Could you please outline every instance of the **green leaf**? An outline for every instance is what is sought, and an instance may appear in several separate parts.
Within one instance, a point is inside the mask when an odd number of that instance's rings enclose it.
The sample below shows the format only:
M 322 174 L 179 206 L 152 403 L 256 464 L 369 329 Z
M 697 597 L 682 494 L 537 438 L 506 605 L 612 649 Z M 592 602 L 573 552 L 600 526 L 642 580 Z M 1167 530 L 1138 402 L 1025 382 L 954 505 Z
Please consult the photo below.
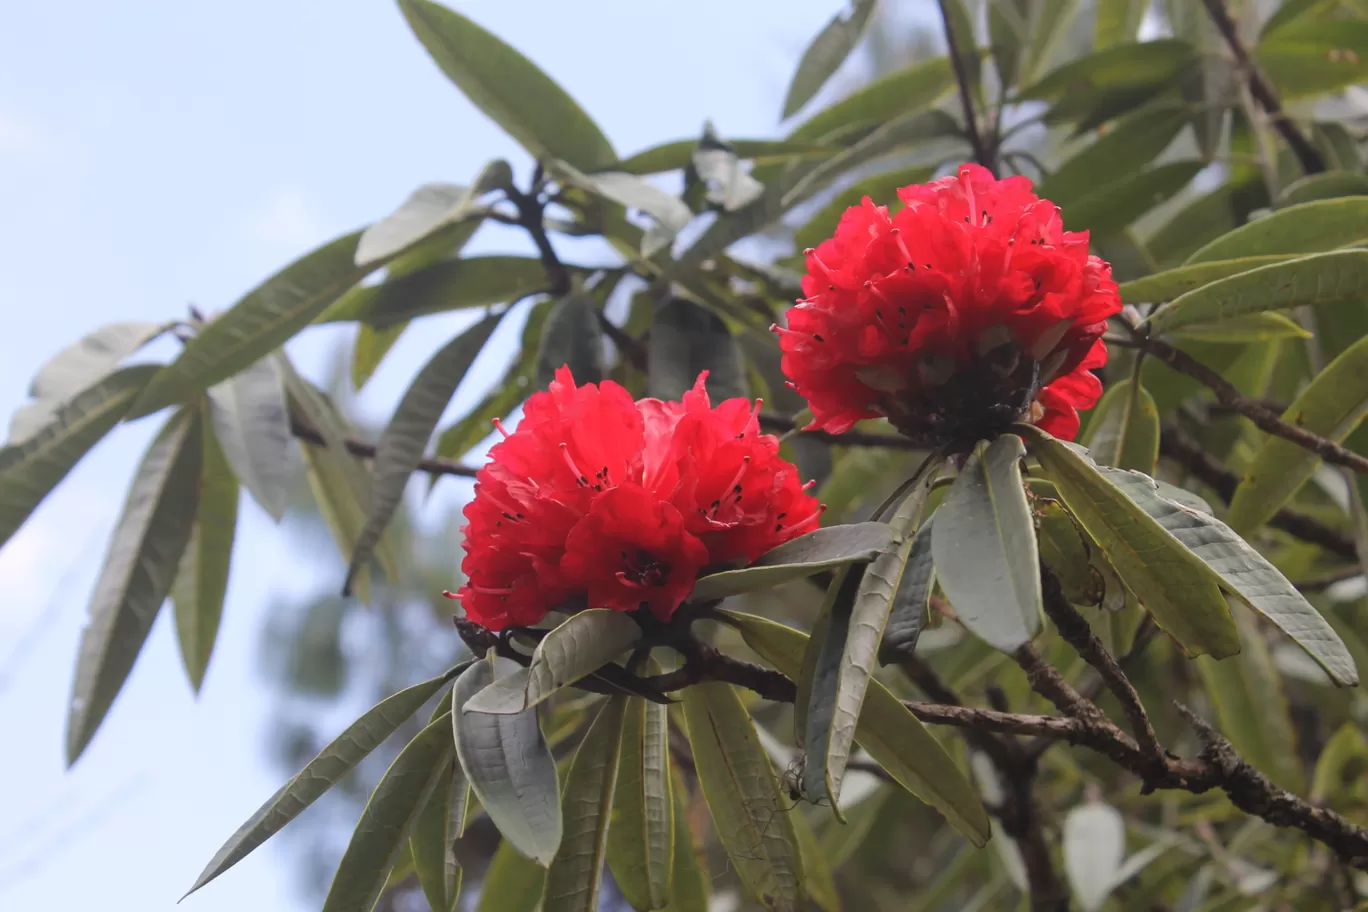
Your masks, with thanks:
M 988 4 L 988 24 L 991 50 L 1002 86 L 1006 89 L 1014 86 L 1018 77 L 1023 48 L 1029 36 L 1030 28 L 1027 0 L 1002 0 L 1002 2 Z
M 1336 442 L 1344 441 L 1368 414 L 1368 336 L 1348 347 L 1307 385 L 1283 414 L 1283 421 Z M 1322 460 L 1314 453 L 1284 438 L 1267 436 L 1259 448 L 1235 492 L 1230 506 L 1229 521 L 1233 528 L 1246 534 L 1262 525 L 1313 475 Z
M 1289 261 L 1260 267 L 1219 280 L 1181 295 L 1157 311 L 1147 321 L 1152 333 L 1170 332 L 1190 324 L 1215 322 L 1260 311 L 1283 310 L 1307 304 L 1327 304 L 1360 300 L 1368 291 L 1368 250 L 1345 250 L 1303 257 Z
M 180 355 L 150 381 L 131 409 L 131 417 L 140 417 L 189 398 L 225 380 L 274 351 L 318 317 L 334 300 L 380 264 L 359 268 L 354 262 L 359 232 L 335 240 L 293 262 L 235 303 L 231 308 L 200 329 L 182 349 Z
M 1249 222 L 1200 248 L 1188 258 L 1188 264 L 1264 255 L 1314 253 L 1368 242 L 1368 197 L 1344 197 L 1320 200 L 1288 206 L 1262 218 Z
M 1041 628 L 1041 597 L 1038 551 L 1030 508 L 1025 492 L 1020 463 L 1026 453 L 1019 437 L 1007 433 L 990 444 L 979 443 L 936 512 L 931 546 L 938 581 L 965 627 L 999 651 L 1011 653 L 1030 641 Z
M 1278 312 L 1266 311 L 1231 318 L 1217 323 L 1190 325 L 1174 334 L 1179 339 L 1222 344 L 1243 344 L 1273 341 L 1292 338 L 1307 339 L 1313 335 L 1292 319 Z
M 1125 857 L 1125 818 L 1116 808 L 1101 802 L 1090 802 L 1075 807 L 1065 816 L 1062 841 L 1065 871 L 1074 898 L 1085 912 L 1096 912 L 1101 909 L 1112 889 Z
M 1151 302 L 1155 303 L 1169 301 L 1183 294 L 1229 276 L 1246 272 L 1258 267 L 1285 262 L 1296 257 L 1290 255 L 1275 255 L 1216 261 L 1182 266 L 1120 284 L 1119 290 L 1123 299 L 1129 303 Z
M 451 9 L 428 0 L 399 0 L 399 6 L 412 29 L 439 67 L 475 105 L 512 136 L 538 160 L 561 159 L 584 171 L 592 171 L 610 164 L 618 158 L 600 128 L 566 92 L 532 62 L 491 33 Z
M 667 708 L 640 698 L 632 698 L 627 701 L 622 739 L 622 754 L 614 797 L 611 826 L 608 836 L 607 859 L 616 882 L 630 905 L 639 912 L 665 908 L 669 903 L 676 847 L 674 843 L 677 831 L 671 787 Z
M 168 593 L 192 532 L 198 499 L 203 450 L 200 412 L 192 409 L 178 412 L 168 421 L 142 458 L 111 540 L 109 551 L 94 590 L 89 610 L 90 621 L 82 633 L 68 718 L 67 735 L 67 758 L 69 766 L 80 757 L 125 681 Z
M 1187 122 L 1188 114 L 1182 107 L 1165 105 L 1144 109 L 1122 120 L 1095 141 L 1067 160 L 1040 183 L 1037 191 L 1042 198 L 1049 199 L 1067 210 L 1073 202 L 1085 199 L 1099 188 L 1104 188 L 1116 181 L 1117 176 L 1136 172 L 1148 165 L 1168 146 Z
M 1102 464 L 1124 469 L 1132 469 L 1152 474 L 1158 461 L 1160 429 L 1158 412 L 1152 397 L 1142 386 L 1137 386 L 1128 378 L 1112 385 L 1097 405 L 1089 425 L 1085 443 L 1095 459 Z
M 228 581 L 238 513 L 239 486 L 209 423 L 201 420 L 198 427 L 202 435 L 203 458 L 198 486 L 199 496 L 192 533 L 180 562 L 171 592 L 177 634 L 182 659 L 194 690 L 199 691 L 216 640 Z
M 1289 716 L 1287 702 L 1271 655 L 1261 633 L 1248 616 L 1236 612 L 1242 643 L 1241 655 L 1219 663 L 1203 656 L 1196 661 L 1202 685 L 1214 708 L 1218 727 L 1245 759 L 1280 786 L 1299 793 L 1304 790 L 1304 778 L 1297 755 L 1295 729 Z
M 691 172 L 686 172 L 686 197 L 690 192 L 688 184 L 695 176 L 705 191 L 704 201 L 729 213 L 749 204 L 766 191 L 764 185 L 743 168 L 739 157 L 731 146 L 717 137 L 709 122 L 691 158 Z
M 673 838 L 672 889 L 668 904 L 663 912 L 708 912 L 711 898 L 711 882 L 708 876 L 706 854 L 695 838 L 689 822 L 689 799 L 687 786 L 678 772 L 673 775 Z
M 495 189 L 512 185 L 512 173 L 507 161 L 495 160 L 488 163 L 471 187 L 441 183 L 424 184 L 416 189 L 395 212 L 366 229 L 360 238 L 356 252 L 357 265 L 380 262 L 405 252 L 429 239 L 438 232 L 458 222 L 472 217 L 481 218 L 477 213 L 476 200 L 482 195 Z
M 1310 17 L 1285 24 L 1259 42 L 1255 55 L 1259 64 L 1284 98 L 1297 98 L 1325 94 L 1368 79 L 1368 23 L 1360 19 L 1341 19 L 1320 22 Z
M 549 865 L 562 839 L 562 819 L 555 762 L 543 738 L 535 710 L 511 715 L 497 715 L 463 711 L 470 698 L 493 682 L 497 673 L 502 678 L 517 666 L 508 659 L 475 662 L 458 680 L 453 690 L 453 720 L 456 749 L 463 768 L 477 797 L 506 840 L 543 866 Z
M 463 707 L 464 713 L 517 714 L 536 706 L 559 690 L 576 682 L 602 668 L 641 640 L 643 630 L 633 617 L 610 609 L 594 608 L 579 612 L 549 632 L 537 645 L 528 668 L 503 677 L 475 695 Z
M 870 682 L 855 739 L 902 787 L 940 812 L 954 828 L 979 846 L 986 844 L 990 830 L 988 815 L 973 787 L 938 741 L 882 683 L 875 679 Z M 724 621 L 737 629 L 749 647 L 780 672 L 795 680 L 800 677 L 809 635 L 759 616 L 724 610 L 719 613 Z
M 541 262 L 535 258 L 494 255 L 442 260 L 422 269 L 372 285 L 358 288 L 340 299 L 319 318 L 318 322 L 360 321 L 381 329 L 394 326 L 424 315 L 516 301 L 545 290 L 547 282 Z
M 1368 176 L 1361 174 L 1343 171 L 1333 171 L 1319 174 L 1307 175 L 1287 185 L 1279 195 L 1275 205 L 1279 209 L 1315 201 L 1368 195 Z
M 801 865 L 804 876 L 804 890 L 810 901 L 822 912 L 841 912 L 840 895 L 835 883 L 831 867 L 806 816 L 799 811 L 792 813 L 794 830 L 800 852 Z
M 625 715 L 628 698 L 619 696 L 605 702 L 580 743 L 565 782 L 562 810 L 566 832 L 559 849 L 548 870 L 542 912 L 597 912 L 600 886 L 609 835 L 609 827 L 620 763 Z
M 1059 501 L 1041 498 L 1036 501 L 1036 513 L 1038 524 L 1038 542 L 1041 560 L 1058 578 L 1066 598 L 1071 604 L 1094 606 L 1101 604 L 1105 595 L 1104 577 L 1092 566 L 1088 544 L 1070 516 Z
M 208 412 L 214 431 L 232 471 L 267 513 L 278 522 L 284 515 L 291 484 L 289 453 L 292 443 L 289 413 L 278 367 L 274 359 L 263 359 L 208 390 Z
M 480 888 L 476 912 L 523 912 L 537 909 L 543 894 L 547 871 L 540 865 L 518 852 L 506 838 L 495 852 Z
M 740 348 L 723 321 L 713 313 L 684 298 L 671 298 L 656 309 L 650 332 L 648 350 L 647 395 L 664 401 L 677 400 L 694 385 L 701 372 L 707 371 L 706 388 L 713 402 L 737 397 L 745 397 L 747 393 L 744 365 Z
M 1368 742 L 1357 724 L 1352 721 L 1346 721 L 1325 744 L 1316 762 L 1309 800 L 1320 805 L 1336 806 L 1338 802 L 1334 800 L 1347 787 L 1351 787 L 1361 782 L 1364 770 L 1368 767 Z
M 353 388 L 359 390 L 364 387 L 379 365 L 408 326 L 408 322 L 403 322 L 379 330 L 363 323 L 359 327 L 353 353 L 351 377 Z
M 591 296 L 582 292 L 572 292 L 556 303 L 547 318 L 540 342 L 536 364 L 537 381 L 539 388 L 545 389 L 554 377 L 556 370 L 568 365 L 577 383 L 597 383 L 604 378 L 603 332 L 600 325 L 597 305 Z
M 1070 32 L 1069 24 L 1077 15 L 1080 0 L 1018 0 L 1023 17 L 1029 12 L 1030 31 L 1024 53 L 1021 76 L 1023 80 L 1036 79 L 1053 63 L 1061 44 L 1067 39 Z
M 926 622 L 928 608 L 935 581 L 934 562 L 931 549 L 933 521 L 928 518 L 912 536 L 902 575 L 885 628 L 879 656 L 881 664 L 887 665 L 914 654 L 917 643 Z
M 917 63 L 874 80 L 840 101 L 818 112 L 792 132 L 788 140 L 808 142 L 819 141 L 842 128 L 857 124 L 875 124 L 884 123 L 904 113 L 930 108 L 953 87 L 954 81 L 948 58 L 940 57 Z
M 520 359 L 491 391 L 465 416 L 441 433 L 436 448 L 438 455 L 448 459 L 459 460 L 469 453 L 478 443 L 493 433 L 493 421 L 505 419 L 533 391 L 531 366 Z
M 790 816 L 781 797 L 778 780 L 756 732 L 754 723 L 731 685 L 710 680 L 682 691 L 684 714 L 700 786 L 712 815 L 717 834 L 743 884 L 754 899 L 772 912 L 796 912 L 801 908 L 803 883 L 800 853 Z
M 57 407 L 46 424 L 19 444 L 0 447 L 0 546 L 4 545 L 23 524 L 51 490 L 55 488 L 90 449 L 121 420 L 138 394 L 158 369 L 155 365 L 139 365 L 119 370 Z
M 444 714 L 423 729 L 398 755 L 375 788 L 339 864 L 323 906 L 323 912 L 370 912 L 384 888 L 389 872 L 405 847 L 409 832 L 440 781 L 448 774 L 452 755 L 451 720 Z
M 801 250 L 810 247 L 815 247 L 833 234 L 841 217 L 849 207 L 860 205 L 866 195 L 878 205 L 887 205 L 895 202 L 897 189 L 908 185 L 924 183 L 933 176 L 935 168 L 921 165 L 895 169 L 865 178 L 836 193 L 834 197 L 794 233 L 794 245 Z
M 348 774 L 367 756 L 386 740 L 470 663 L 466 663 L 440 676 L 402 690 L 374 706 L 347 728 L 253 814 L 221 847 L 187 893 L 193 893 L 231 867 L 276 833 Z
M 1067 508 L 1161 628 L 1168 632 L 1188 655 L 1209 654 L 1220 659 L 1239 652 L 1238 632 L 1220 589 L 1201 560 L 1110 480 L 1111 476 L 1065 444 L 1039 431 L 1030 429 L 1031 450 L 1057 488 Z
M 489 315 L 453 339 L 437 352 L 419 372 L 399 403 L 377 446 L 368 518 L 358 537 L 343 590 L 344 594 L 350 594 L 353 582 L 360 569 L 366 565 L 399 506 L 408 481 L 420 463 L 436 425 L 458 387 L 500 321 L 501 316 Z
M 719 572 L 700 578 L 695 585 L 691 599 L 698 602 L 720 599 L 740 593 L 772 588 L 783 583 L 807 577 L 824 570 L 872 560 L 890 544 L 892 540 L 887 524 L 866 522 L 819 529 L 779 546 L 761 557 L 747 568 Z
M 1021 90 L 1018 99 L 1063 101 L 1066 106 L 1054 108 L 1052 119 L 1060 120 L 1085 117 L 1082 128 L 1089 128 L 1111 117 L 1096 117 L 1097 110 L 1114 101 L 1123 110 L 1151 97 L 1174 80 L 1192 64 L 1195 58 L 1195 49 L 1186 41 L 1166 39 L 1146 42 L 1119 44 L 1078 58 L 1053 70 L 1033 84 Z M 1034 32 L 1037 39 L 1058 40 L 1058 36 L 1037 20 Z M 1047 55 L 1041 54 L 1035 57 L 1032 69 L 1038 72 Z M 1056 32 L 1067 32 L 1067 28 L 1061 28 L 1055 23 Z
M 643 178 L 621 171 L 606 171 L 587 176 L 564 162 L 555 162 L 552 167 L 553 174 L 596 195 L 630 209 L 646 213 L 656 222 L 655 229 L 648 233 L 643 244 L 642 255 L 650 256 L 667 245 L 693 218 L 694 213 L 684 201 Z
M 786 94 L 781 119 L 791 117 L 811 100 L 848 57 L 858 42 L 875 7 L 875 0 L 854 0 L 853 6 L 834 16 L 815 37 L 803 54 Z
M 1088 230 L 1100 235 L 1122 231 L 1147 212 L 1180 192 L 1205 165 L 1200 161 L 1177 161 L 1139 170 L 1082 197 L 1063 211 L 1066 228 L 1076 231 Z
M 418 880 L 432 912 L 455 912 L 463 870 L 455 858 L 454 844 L 462 832 L 469 791 L 469 785 L 453 755 L 449 759 L 435 787 L 414 824 L 409 839 L 409 846 Z M 438 713 L 433 721 L 447 718 L 446 713 Z
M 1120 44 L 1133 42 L 1148 5 L 1144 0 L 1099 0 L 1096 4 L 1093 47 L 1099 50 Z
M 640 175 L 659 173 L 690 167 L 693 154 L 700 142 L 694 138 L 665 143 L 645 150 L 612 166 L 611 170 Z M 727 144 L 740 160 L 781 161 L 799 157 L 825 157 L 839 151 L 839 148 L 817 144 L 782 140 L 742 140 L 728 139 Z

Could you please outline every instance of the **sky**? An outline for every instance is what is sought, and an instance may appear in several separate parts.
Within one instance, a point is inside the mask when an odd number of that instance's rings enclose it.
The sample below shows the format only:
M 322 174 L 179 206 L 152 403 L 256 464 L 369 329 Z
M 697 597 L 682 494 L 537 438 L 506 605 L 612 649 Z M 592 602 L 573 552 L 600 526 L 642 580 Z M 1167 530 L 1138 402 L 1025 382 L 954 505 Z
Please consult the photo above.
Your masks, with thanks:
M 467 102 L 430 62 L 389 0 L 241 0 L 235 3 L 71 0 L 62 4 L 10 4 L 0 37 L 0 422 L 23 403 L 29 380 L 49 355 L 104 322 L 179 318 L 190 304 L 218 311 L 302 252 L 389 213 L 421 182 L 470 180 L 490 157 L 506 157 L 525 180 L 529 162 L 516 144 Z M 8 788 L 0 809 L 0 909 L 171 909 L 216 849 L 283 779 L 264 749 L 271 698 L 256 655 L 266 607 L 284 595 L 306 595 L 327 582 L 283 548 L 287 537 L 245 498 L 223 626 L 202 692 L 194 699 L 180 665 L 168 612 L 162 613 L 126 687 L 84 757 L 68 772 L 62 759 L 65 707 L 85 608 L 131 473 L 160 419 L 145 419 L 106 438 L 0 552 L 0 776 Z M 660 142 L 697 135 L 706 119 L 731 138 L 774 136 L 788 78 L 805 43 L 839 7 L 839 0 L 696 0 L 666 3 L 637 0 L 451 0 L 453 6 L 518 47 L 561 82 L 596 119 L 623 156 Z M 302 910 L 286 861 L 269 843 L 181 906 L 189 912 Z M 415 368 L 461 320 L 437 317 L 401 341 L 359 402 L 377 420 L 395 403 Z M 289 347 L 304 373 L 317 377 L 351 329 L 311 329 Z M 523 240 L 497 228 L 476 236 L 473 252 L 524 252 Z M 472 402 L 479 391 L 463 390 L 453 408 Z

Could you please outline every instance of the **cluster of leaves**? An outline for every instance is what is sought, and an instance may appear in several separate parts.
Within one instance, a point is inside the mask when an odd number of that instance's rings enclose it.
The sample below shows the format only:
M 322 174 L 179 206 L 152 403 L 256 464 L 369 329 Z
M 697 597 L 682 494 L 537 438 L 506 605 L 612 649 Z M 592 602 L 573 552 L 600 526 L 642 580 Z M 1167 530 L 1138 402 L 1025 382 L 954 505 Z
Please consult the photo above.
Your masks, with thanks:
M 472 475 L 460 462 L 563 362 L 583 381 L 613 378 L 636 393 L 675 398 L 706 368 L 714 395 L 764 395 L 775 427 L 791 428 L 803 405 L 783 384 L 769 325 L 797 293 L 796 259 L 749 262 L 732 244 L 777 226 L 803 247 L 829 235 L 843 209 L 976 155 L 1031 176 L 1125 280 L 1107 394 L 1085 425 L 1085 451 L 1025 427 L 958 457 L 909 451 L 876 422 L 843 439 L 785 438 L 837 522 L 746 567 L 701 578 L 678 623 L 663 629 L 599 609 L 495 641 L 470 633 L 477 656 L 383 701 L 341 734 L 234 834 L 194 885 L 200 888 L 279 830 L 428 705 L 437 705 L 377 785 L 336 874 L 325 909 L 370 909 L 388 887 L 414 874 L 432 909 L 456 909 L 463 873 L 456 856 L 468 821 L 488 818 L 504 837 L 480 884 L 481 909 L 596 909 L 604 865 L 633 909 L 699 910 L 730 884 L 767 909 L 902 906 L 911 895 L 925 908 L 997 908 L 1013 888 L 1040 901 L 1041 868 L 1057 853 L 1078 907 L 1225 909 L 1250 901 L 1330 909 L 1366 891 L 1325 846 L 1291 839 L 1208 794 L 1137 795 L 1137 773 L 1083 752 L 1036 752 L 1030 776 L 996 761 L 980 739 L 941 737 L 922 725 L 899 666 L 940 706 L 957 699 L 1028 712 L 1049 707 L 1017 665 L 1044 660 L 1082 689 L 1093 673 L 1042 615 L 1055 586 L 1130 676 L 1164 744 L 1191 737 L 1169 699 L 1193 703 L 1270 780 L 1352 817 L 1363 812 L 1361 700 L 1328 685 L 1356 683 L 1368 622 L 1326 597 L 1323 580 L 1358 576 L 1368 543 L 1362 419 L 1368 414 L 1367 189 L 1356 122 L 1327 114 L 1326 97 L 1365 78 L 1368 11 L 1352 0 L 1287 0 L 1236 48 L 1204 6 L 1180 0 L 1159 4 L 1170 38 L 1136 39 L 1149 4 L 1139 0 L 940 2 L 954 54 L 913 62 L 806 116 L 781 139 L 723 140 L 712 129 L 623 158 L 564 89 L 502 40 L 431 0 L 399 0 L 401 12 L 443 73 L 538 161 L 524 190 L 505 161 L 493 161 L 467 185 L 423 185 L 391 216 L 303 256 L 212 320 L 105 326 L 58 355 L 41 371 L 0 455 L 0 546 L 88 451 L 118 424 L 170 410 L 133 481 L 94 595 L 71 700 L 67 754 L 74 763 L 103 720 L 168 596 L 192 685 L 203 680 L 222 610 L 241 486 L 275 517 L 285 509 L 288 456 L 298 437 L 314 499 L 349 564 L 346 587 L 367 599 L 372 574 L 400 577 L 391 525 L 413 473 Z M 281 346 L 313 323 L 357 323 L 352 382 L 362 386 L 412 320 L 464 308 L 485 312 L 420 368 L 376 444 L 363 442 L 327 396 L 295 371 Z M 798 65 L 782 116 L 804 112 L 877 17 L 874 0 L 858 0 L 818 35 Z M 441 415 L 497 327 L 522 318 L 522 351 L 469 414 L 439 431 Z M 526 228 L 538 256 L 464 256 L 463 246 L 486 221 Z M 619 255 L 619 265 L 591 270 L 558 259 L 551 237 L 599 236 Z M 166 332 L 183 346 L 170 364 L 119 365 Z M 1021 785 L 1049 812 L 1028 832 L 1009 810 Z M 1345 480 L 1322 457 L 1359 472 Z M 1146 847 L 1126 857 L 1127 833 Z

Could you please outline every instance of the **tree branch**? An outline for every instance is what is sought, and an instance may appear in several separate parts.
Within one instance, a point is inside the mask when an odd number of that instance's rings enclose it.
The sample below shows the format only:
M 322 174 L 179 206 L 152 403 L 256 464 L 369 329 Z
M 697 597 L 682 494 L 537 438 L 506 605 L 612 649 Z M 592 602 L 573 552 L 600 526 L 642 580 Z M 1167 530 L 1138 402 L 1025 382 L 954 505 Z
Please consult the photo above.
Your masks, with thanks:
M 419 461 L 418 470 L 437 476 L 447 475 L 472 478 L 476 476 L 478 470 L 461 464 L 456 461 L 439 457 L 429 457 Z M 293 436 L 307 443 L 322 447 L 327 447 L 326 440 L 321 433 L 306 424 L 296 416 L 292 415 L 290 429 Z M 377 449 L 375 445 L 353 438 L 345 438 L 344 443 L 346 448 L 351 454 L 364 459 L 374 459 Z
M 946 0 L 938 0 L 947 50 L 957 82 L 965 120 L 965 126 L 967 137 L 971 145 L 976 162 L 986 168 L 996 176 L 996 168 L 993 155 L 979 129 L 972 96 L 972 91 L 966 66 L 958 46 Z
M 1314 174 L 1325 171 L 1325 163 L 1320 153 L 1282 109 L 1276 92 L 1247 50 L 1223 0 L 1203 0 L 1209 16 L 1225 41 L 1244 76 L 1251 95 L 1265 113 L 1296 156 L 1305 174 Z
M 873 447 L 906 450 L 925 451 L 925 447 L 917 445 L 914 441 L 900 435 L 851 431 L 841 434 L 833 434 L 822 431 L 800 431 L 804 438 L 811 439 L 834 445 L 862 447 Z M 762 413 L 757 417 L 762 428 L 770 432 L 785 433 L 796 431 L 796 422 L 790 417 L 767 413 Z

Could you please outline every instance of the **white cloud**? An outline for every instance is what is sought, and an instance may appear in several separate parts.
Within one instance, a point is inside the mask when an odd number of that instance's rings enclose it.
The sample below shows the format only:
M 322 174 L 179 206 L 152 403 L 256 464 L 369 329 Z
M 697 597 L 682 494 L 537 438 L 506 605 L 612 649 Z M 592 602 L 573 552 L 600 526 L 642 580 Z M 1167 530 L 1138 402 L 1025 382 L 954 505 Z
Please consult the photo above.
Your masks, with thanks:
M 274 193 L 250 226 L 251 233 L 260 240 L 292 249 L 300 249 L 314 246 L 325 238 L 326 228 L 321 218 L 312 208 L 299 188 L 284 188 Z

